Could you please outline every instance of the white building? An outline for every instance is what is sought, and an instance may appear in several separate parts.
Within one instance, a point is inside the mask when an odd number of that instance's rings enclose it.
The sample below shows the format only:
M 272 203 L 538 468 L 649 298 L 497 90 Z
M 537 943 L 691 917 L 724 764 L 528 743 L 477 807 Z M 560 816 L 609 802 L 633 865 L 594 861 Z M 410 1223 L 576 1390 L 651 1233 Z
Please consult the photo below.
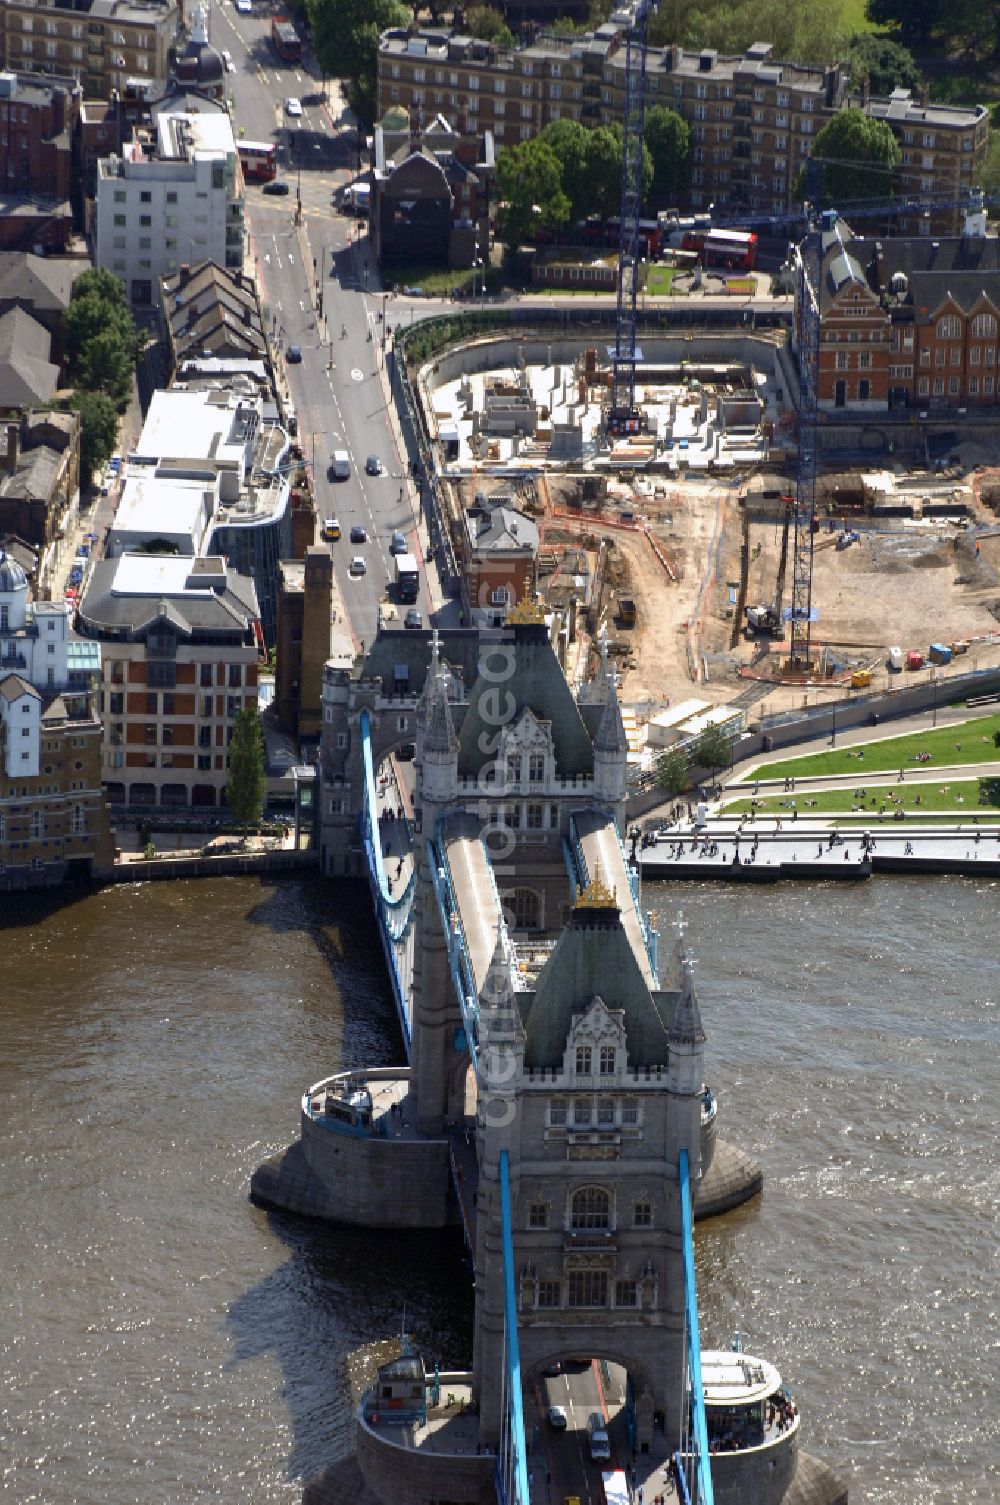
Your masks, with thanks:
M 244 249 L 244 191 L 230 116 L 224 110 L 186 113 L 178 106 L 178 112 L 160 111 L 152 129 L 139 128 L 120 156 L 111 156 L 98 161 L 94 229 L 94 262 L 124 279 L 133 306 L 148 307 L 158 301 L 160 278 L 178 271 L 181 265 L 211 260 L 224 267 L 240 268 Z
M 253 382 L 234 378 L 232 386 L 175 387 L 154 393 L 140 437 L 127 465 L 121 498 L 109 537 L 106 557 L 114 557 L 155 544 L 183 556 L 224 555 L 235 569 L 254 578 L 264 635 L 268 643 L 276 641 L 278 561 L 291 553 L 289 437 Z

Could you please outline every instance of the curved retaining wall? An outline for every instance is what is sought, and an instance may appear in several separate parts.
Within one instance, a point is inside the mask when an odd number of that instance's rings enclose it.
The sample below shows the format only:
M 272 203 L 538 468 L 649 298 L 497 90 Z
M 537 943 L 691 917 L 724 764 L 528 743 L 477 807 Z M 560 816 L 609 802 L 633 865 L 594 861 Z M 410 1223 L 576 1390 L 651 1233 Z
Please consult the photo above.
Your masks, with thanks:
M 785 1496 L 797 1472 L 798 1456 L 798 1428 L 792 1434 L 770 1446 L 739 1453 L 713 1453 L 711 1459 L 712 1486 L 716 1505 L 745 1505 L 749 1500 L 755 1505 L 786 1505 Z
M 251 1198 L 261 1203 L 292 1212 L 360 1226 L 387 1228 L 438 1228 L 448 1224 L 449 1165 L 447 1141 L 372 1138 L 335 1133 L 303 1113 L 300 1141 L 264 1162 L 251 1176 Z
M 742 1205 L 760 1192 L 763 1186 L 763 1175 L 761 1165 L 749 1156 L 720 1138 L 716 1138 L 713 1158 L 708 1174 L 700 1180 L 695 1197 L 694 1212 L 696 1220 L 718 1215 Z
M 458 1455 L 401 1447 L 393 1441 L 393 1428 L 373 1429 L 359 1415 L 356 1427 L 356 1455 L 366 1486 L 386 1505 L 431 1505 L 444 1499 L 451 1505 L 497 1505 L 494 1479 L 495 1458 L 491 1455 Z

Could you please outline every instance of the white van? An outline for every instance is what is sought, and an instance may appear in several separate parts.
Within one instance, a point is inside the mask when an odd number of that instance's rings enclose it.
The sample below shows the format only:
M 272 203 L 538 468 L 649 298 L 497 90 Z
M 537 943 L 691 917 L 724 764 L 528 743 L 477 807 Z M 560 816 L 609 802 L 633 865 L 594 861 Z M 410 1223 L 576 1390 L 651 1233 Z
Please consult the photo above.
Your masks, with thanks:
M 610 1444 L 605 1422 L 601 1413 L 594 1411 L 588 1417 L 587 1428 L 591 1461 L 604 1461 L 610 1459 Z
M 350 461 L 348 453 L 343 450 L 334 450 L 332 457 L 331 466 L 333 477 L 337 479 L 346 479 L 350 477 Z
M 890 671 L 897 672 L 902 671 L 904 663 L 904 657 L 902 648 L 898 646 L 893 646 L 889 648 L 887 656 L 887 665 Z

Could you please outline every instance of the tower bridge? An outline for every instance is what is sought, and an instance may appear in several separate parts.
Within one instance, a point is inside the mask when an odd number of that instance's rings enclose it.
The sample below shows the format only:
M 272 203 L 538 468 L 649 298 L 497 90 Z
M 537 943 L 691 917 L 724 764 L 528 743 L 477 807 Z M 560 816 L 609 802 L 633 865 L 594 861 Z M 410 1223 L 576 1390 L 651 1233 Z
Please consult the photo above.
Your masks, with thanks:
M 761 1188 L 758 1164 L 718 1137 L 719 1104 L 705 1081 L 705 1039 L 690 962 L 681 937 L 661 972 L 658 935 L 622 846 L 627 746 L 613 672 L 605 661 L 597 680 L 572 693 L 538 607 L 526 601 L 513 609 L 503 630 L 381 633 L 353 668 L 325 670 L 322 758 L 324 871 L 368 881 L 408 1056 L 405 1066 L 327 1076 L 302 1094 L 299 1141 L 256 1171 L 251 1193 L 262 1202 L 304 1214 L 387 1230 L 462 1224 L 474 1269 L 474 1346 L 469 1374 L 432 1379 L 412 1353 L 386 1367 L 358 1410 L 358 1456 L 369 1485 L 387 1504 L 423 1505 L 438 1499 L 527 1503 L 549 1497 L 530 1481 L 523 1397 L 552 1365 L 601 1357 L 627 1371 L 626 1436 L 636 1458 L 672 1469 L 680 1496 L 707 1505 L 803 1503 L 797 1421 L 768 1394 L 744 1401 L 756 1419 L 730 1448 L 739 1399 L 715 1409 L 703 1386 L 693 1262 L 693 1220 L 737 1206 Z M 811 1464 L 808 1499 L 821 1505 L 847 1498 L 822 1465 Z M 714 1493 L 711 1460 L 725 1428 L 727 1455 Z M 413 790 L 391 769 L 413 756 Z

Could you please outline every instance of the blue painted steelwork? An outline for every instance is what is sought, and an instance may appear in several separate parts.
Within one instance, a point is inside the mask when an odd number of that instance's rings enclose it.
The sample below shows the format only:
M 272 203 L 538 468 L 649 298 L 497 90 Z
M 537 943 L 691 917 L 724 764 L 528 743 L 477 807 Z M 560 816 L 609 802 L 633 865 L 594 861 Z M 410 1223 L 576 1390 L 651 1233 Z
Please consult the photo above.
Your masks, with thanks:
M 504 1147 L 499 1155 L 499 1177 L 504 1284 L 504 1313 L 506 1402 L 504 1434 L 497 1460 L 496 1473 L 497 1495 L 501 1505 L 530 1505 L 526 1441 L 524 1424 L 514 1271 L 514 1258 L 508 1152 Z
M 416 861 L 404 890 L 397 895 L 391 893 L 382 855 L 377 819 L 377 794 L 371 742 L 370 718 L 367 709 L 362 709 L 359 720 L 364 774 L 363 807 L 361 817 L 361 831 L 368 877 L 380 940 L 387 965 L 408 1058 L 412 1035 L 411 1000 L 403 980 L 396 952 L 405 942 L 414 921 L 415 907 Z
M 478 1073 L 479 1023 L 479 1005 L 472 964 L 444 847 L 439 834 L 438 840 L 427 843 L 427 857 L 447 950 L 449 967 L 462 1015 L 467 1045 L 474 1070 Z
M 682 1225 L 682 1250 L 684 1270 L 684 1288 L 691 1432 L 690 1456 L 694 1472 L 694 1505 L 714 1505 L 703 1388 L 698 1311 L 694 1264 L 693 1215 L 687 1150 L 682 1148 L 679 1153 L 679 1179 Z M 683 1471 L 678 1469 L 678 1477 L 683 1479 Z

